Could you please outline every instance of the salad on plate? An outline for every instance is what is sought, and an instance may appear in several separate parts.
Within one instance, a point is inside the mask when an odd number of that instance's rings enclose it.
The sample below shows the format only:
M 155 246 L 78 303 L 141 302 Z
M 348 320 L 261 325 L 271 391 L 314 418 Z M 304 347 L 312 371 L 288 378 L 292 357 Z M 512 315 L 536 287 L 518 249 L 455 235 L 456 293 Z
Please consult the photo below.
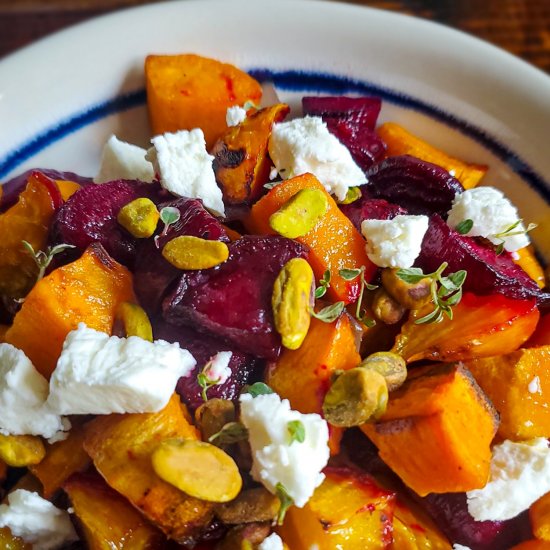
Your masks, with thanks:
M 396 122 L 377 123 L 382 101 L 377 97 L 305 96 L 300 114 L 283 103 L 262 101 L 261 84 L 237 67 L 195 54 L 149 56 L 145 63 L 148 108 L 153 136 L 148 150 L 110 136 L 95 178 L 43 168 L 28 171 L 0 186 L 0 477 L 5 498 L 0 507 L 0 544 L 9 549 L 108 548 L 293 549 L 542 549 L 550 547 L 550 292 L 528 233 L 534 228 L 499 189 L 482 184 L 490 167 L 455 158 Z

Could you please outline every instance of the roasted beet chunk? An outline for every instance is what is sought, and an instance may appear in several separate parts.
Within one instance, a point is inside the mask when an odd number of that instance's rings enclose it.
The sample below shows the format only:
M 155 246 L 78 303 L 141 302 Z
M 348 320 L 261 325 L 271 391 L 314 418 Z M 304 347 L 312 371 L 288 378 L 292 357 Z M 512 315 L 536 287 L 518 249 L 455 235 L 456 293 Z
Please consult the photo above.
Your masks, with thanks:
M 429 215 L 435 213 L 445 217 L 452 204 L 455 195 L 464 191 L 463 187 L 457 179 L 452 176 L 443 168 L 408 155 L 404 155 L 386 159 L 370 168 L 366 173 L 369 180 L 367 187 L 369 193 L 375 198 L 381 198 L 405 208 L 409 213 L 415 215 L 422 214 Z
M 114 259 L 128 266 L 133 264 L 137 246 L 137 240 L 118 224 L 117 217 L 119 209 L 136 198 L 153 195 L 157 186 L 135 182 L 119 180 L 98 185 L 94 184 L 87 185 L 79 190 L 67 200 L 56 213 L 52 228 L 52 239 L 55 244 L 62 243 L 74 245 L 82 252 L 93 242 L 99 242 Z
M 163 246 L 168 242 L 176 237 L 183 235 L 189 235 L 205 239 L 229 242 L 227 234 L 222 224 L 204 208 L 201 201 L 196 199 L 180 198 L 158 205 L 159 210 L 165 207 L 176 207 L 180 213 L 179 221 L 169 226 L 164 235 L 160 227 L 158 231 L 159 234 L 156 245 L 153 239 L 147 239 L 140 244 L 136 260 L 134 272 L 134 288 L 142 306 L 151 314 L 160 309 L 162 300 L 169 286 L 181 275 L 181 271 L 165 260 L 161 253 Z
M 376 122 L 381 106 L 381 100 L 377 98 L 354 98 L 342 96 L 332 97 L 303 97 L 302 102 L 304 115 L 320 116 L 325 121 L 330 132 L 338 138 L 349 150 L 356 163 L 365 170 L 383 158 L 385 151 L 385 144 L 374 131 Z
M 306 256 L 306 249 L 295 241 L 277 236 L 245 236 L 229 245 L 230 253 L 228 260 L 216 268 L 194 272 L 183 272 L 176 289 L 163 301 L 163 313 L 166 320 L 173 324 L 189 326 L 231 342 L 239 349 L 260 358 L 276 359 L 280 351 L 280 338 L 273 325 L 271 299 L 274 282 L 283 265 L 293 258 Z
M 160 339 L 172 342 L 179 342 L 181 347 L 188 350 L 196 360 L 197 364 L 193 372 L 187 377 L 180 378 L 176 388 L 177 392 L 193 411 L 202 404 L 201 389 L 197 381 L 197 376 L 212 356 L 221 351 L 232 351 L 232 356 L 229 364 L 232 374 L 225 383 L 211 387 L 207 393 L 208 398 L 220 398 L 232 400 L 237 398 L 243 386 L 249 382 L 251 378 L 261 366 L 261 361 L 237 350 L 232 346 L 205 334 L 200 334 L 187 327 L 175 326 L 161 321 L 155 325 L 154 335 L 156 339 Z
M 361 232 L 361 224 L 363 220 L 371 219 L 380 220 L 387 220 L 392 219 L 398 215 L 403 215 L 407 213 L 405 209 L 395 204 L 390 203 L 383 199 L 374 199 L 369 197 L 367 192 L 362 190 L 362 196 L 357 200 L 349 204 L 340 205 L 341 210 L 350 220 L 357 229 Z
M 461 493 L 431 494 L 423 498 L 416 497 L 444 533 L 450 540 L 468 547 L 472 550 L 504 550 L 529 537 L 529 523 L 525 513 L 509 521 L 486 521 L 478 522 L 468 513 L 466 493 Z
M 464 290 L 483 295 L 490 294 L 496 292 L 515 299 L 527 299 L 535 297 L 540 304 L 549 302 L 549 295 L 541 291 L 538 286 L 520 267 L 515 264 L 508 253 L 497 254 L 492 246 L 483 244 L 471 238 L 459 234 L 448 226 L 439 215 L 433 215 L 430 219 L 429 227 L 424 238 L 420 255 L 415 263 L 426 272 L 433 272 L 444 262 L 449 262 L 448 272 L 451 273 L 463 269 L 467 271 L 467 277 L 463 286 Z

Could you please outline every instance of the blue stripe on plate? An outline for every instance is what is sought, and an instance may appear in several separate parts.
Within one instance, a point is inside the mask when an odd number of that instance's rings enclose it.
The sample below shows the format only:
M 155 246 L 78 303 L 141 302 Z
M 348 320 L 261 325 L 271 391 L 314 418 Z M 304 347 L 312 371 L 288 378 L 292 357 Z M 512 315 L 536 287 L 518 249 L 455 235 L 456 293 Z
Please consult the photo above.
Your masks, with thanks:
M 546 200 L 550 204 L 550 186 L 523 160 L 495 139 L 479 128 L 446 112 L 435 106 L 402 93 L 364 81 L 356 80 L 327 73 L 292 70 L 276 71 L 264 68 L 254 68 L 248 72 L 261 82 L 272 81 L 277 89 L 299 92 L 334 94 L 356 93 L 364 95 L 373 95 L 399 106 L 418 111 L 452 127 L 478 142 L 504 162 Z M 82 112 L 78 113 L 43 131 L 5 156 L 0 161 L 0 177 L 3 177 L 25 161 L 55 142 L 80 129 L 107 116 L 146 104 L 146 92 L 142 89 L 98 104 Z

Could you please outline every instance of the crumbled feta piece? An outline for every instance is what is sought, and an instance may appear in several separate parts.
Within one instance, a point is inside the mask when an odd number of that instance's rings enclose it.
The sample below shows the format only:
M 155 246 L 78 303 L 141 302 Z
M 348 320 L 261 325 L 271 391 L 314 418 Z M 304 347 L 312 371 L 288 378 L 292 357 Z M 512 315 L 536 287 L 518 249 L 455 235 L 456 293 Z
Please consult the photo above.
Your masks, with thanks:
M 542 390 L 540 382 L 540 378 L 536 375 L 530 382 L 528 386 L 528 391 L 533 394 L 536 393 L 542 393 Z
M 190 131 L 184 130 L 174 133 L 167 133 L 154 137 L 151 141 L 154 147 L 147 152 L 146 158 L 152 162 L 155 171 L 160 177 L 160 185 L 176 196 L 201 199 L 206 207 L 218 215 L 224 215 L 224 206 L 222 198 L 222 193 L 216 182 L 212 164 L 214 157 L 208 154 L 202 129 L 194 129 Z
M 19 489 L 7 495 L 7 504 L 0 504 L 0 527 L 8 527 L 13 535 L 21 538 L 27 543 L 32 544 L 33 550 L 47 550 L 56 549 L 66 544 L 79 540 L 67 512 L 56 507 L 48 501 L 42 498 L 37 493 Z
M 102 183 L 119 179 L 138 180 L 146 182 L 152 182 L 154 178 L 154 174 L 153 165 L 145 157 L 147 151 L 140 147 L 120 140 L 113 134 L 104 145 L 100 169 L 97 175 L 94 179 L 94 183 Z
M 228 127 L 232 127 L 238 125 L 246 119 L 247 113 L 245 109 L 239 106 L 232 106 L 227 109 L 226 116 L 226 122 Z
M 507 440 L 493 448 L 489 482 L 484 488 L 468 491 L 467 496 L 469 513 L 478 521 L 504 521 L 515 517 L 526 509 L 540 497 L 550 491 L 550 450 L 546 438 L 536 438 L 530 441 L 514 442 Z
M 224 384 L 232 374 L 232 370 L 228 366 L 232 357 L 232 352 L 228 351 L 223 351 L 217 353 L 209 362 L 204 371 L 205 375 L 210 382 L 217 384 Z
M 367 177 L 354 161 L 349 151 L 334 135 L 330 133 L 325 122 L 319 117 L 306 117 L 274 124 L 269 143 L 269 155 L 282 178 L 286 179 L 309 172 L 316 176 L 329 193 L 334 193 L 339 200 L 344 200 L 349 188 L 367 183 Z
M 70 429 L 70 422 L 52 411 L 46 404 L 48 393 L 48 382 L 35 368 L 24 352 L 7 343 L 1 343 L 0 348 L 0 433 L 7 435 L 38 435 L 51 440 L 59 440 L 65 437 L 64 430 Z
M 277 533 L 273 533 L 270 535 L 259 544 L 258 550 L 283 550 L 283 543 L 281 539 Z
M 278 176 L 278 172 L 277 168 L 273 166 L 270 170 L 269 175 L 269 180 L 271 181 L 275 180 Z
M 69 333 L 64 343 L 62 352 L 50 381 L 50 394 L 48 401 L 53 410 L 62 414 L 95 414 L 155 412 L 161 410 L 168 402 L 180 377 L 189 375 L 196 363 L 191 354 L 176 343 L 172 344 L 158 339 L 153 343 L 137 337 L 119 338 L 89 328 L 81 322 L 77 329 Z
M 470 548 L 466 546 L 456 543 L 453 546 L 453 550 L 470 550 Z
M 422 241 L 427 230 L 429 220 L 427 216 L 419 215 L 399 215 L 390 220 L 363 220 L 361 227 L 362 233 L 367 242 L 366 249 L 369 259 L 375 264 L 380 267 L 405 268 L 411 267 L 420 253 Z
M 525 232 L 525 227 L 522 222 L 509 233 L 515 233 L 509 236 L 495 237 L 504 232 L 519 220 L 519 214 L 514 205 L 496 188 L 484 186 L 466 190 L 456 195 L 448 216 L 447 222 L 450 227 L 455 228 L 463 221 L 469 219 L 473 221 L 473 225 L 466 236 L 480 236 L 486 238 L 496 245 L 503 244 L 505 250 L 512 252 L 527 246 L 530 241 Z
M 277 483 L 282 484 L 298 508 L 304 506 L 325 477 L 321 472 L 328 462 L 329 456 L 327 423 L 317 414 L 304 414 L 291 409 L 288 399 L 281 400 L 277 394 L 260 395 L 254 398 L 248 393 L 240 396 L 241 420 L 248 430 L 253 459 L 252 476 L 275 495 Z M 305 429 L 305 439 L 303 443 L 292 441 L 289 432 L 290 421 L 300 421 Z

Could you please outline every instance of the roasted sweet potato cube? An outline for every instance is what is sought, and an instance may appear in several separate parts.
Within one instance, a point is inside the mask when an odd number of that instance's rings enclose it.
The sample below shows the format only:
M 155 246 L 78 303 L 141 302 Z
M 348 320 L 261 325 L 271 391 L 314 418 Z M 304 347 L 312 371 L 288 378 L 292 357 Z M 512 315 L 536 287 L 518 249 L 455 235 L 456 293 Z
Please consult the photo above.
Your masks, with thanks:
M 297 193 L 304 189 L 317 189 L 326 193 L 329 207 L 325 214 L 310 231 L 295 240 L 310 248 L 308 259 L 317 279 L 321 279 L 326 270 L 331 271 L 331 285 L 327 294 L 334 300 L 342 300 L 347 304 L 357 300 L 359 293 L 359 278 L 351 281 L 342 278 L 339 272 L 343 268 L 358 269 L 365 265 L 365 277 L 368 281 L 375 273 L 376 267 L 367 257 L 364 239 L 351 222 L 339 209 L 335 202 L 314 175 L 308 173 L 284 181 L 273 188 L 253 206 L 249 216 L 244 221 L 246 227 L 251 233 L 264 235 L 275 233 L 269 224 L 269 217 Z
M 548 406 L 550 399 L 550 345 L 540 347 L 523 349 L 509 354 L 472 360 L 464 364 L 472 373 L 477 382 L 493 403 L 500 416 L 499 435 L 505 439 L 519 440 L 537 437 L 550 437 L 550 410 Z
M 97 418 L 87 425 L 84 443 L 84 447 L 92 459 L 96 468 L 110 486 L 124 496 L 169 538 L 181 542 L 187 542 L 200 533 L 213 517 L 213 504 L 189 496 L 161 479 L 152 469 L 151 455 L 161 441 L 171 438 L 198 439 L 198 433 L 188 419 L 187 413 L 178 396 L 174 395 L 164 409 L 156 413 L 119 415 L 111 415 Z
M 110 334 L 118 305 L 122 302 L 134 300 L 131 273 L 123 266 L 114 261 L 99 244 L 92 244 L 79 259 L 55 270 L 36 284 L 28 295 L 5 337 L 7 342 L 23 350 L 43 376 L 49 378 L 57 363 L 65 338 L 70 331 L 76 329 L 80 322 L 84 322 L 89 327 Z
M 530 521 L 533 533 L 537 538 L 546 541 L 550 543 L 550 493 L 548 493 L 539 499 L 530 507 L 529 514 Z
M 339 548 L 350 550 L 380 549 L 391 548 L 392 539 L 391 530 L 395 494 L 380 487 L 370 475 L 352 469 L 330 467 L 325 469 L 326 479 L 317 489 L 308 503 L 302 508 L 291 507 L 287 513 L 283 525 L 279 530 L 279 534 L 291 550 L 309 550 L 314 547 L 320 550 L 333 550 Z
M 267 382 L 281 397 L 289 400 L 292 408 L 303 413 L 322 413 L 322 406 L 324 397 L 329 388 L 331 374 L 337 370 L 346 370 L 357 366 L 362 359 L 356 350 L 355 337 L 348 315 L 344 315 L 331 324 L 313 318 L 307 335 L 301 347 L 296 350 L 284 349 L 278 360 L 270 365 L 267 372 Z M 331 450 L 336 453 L 342 430 L 331 427 L 330 436 Z
M 458 179 L 465 189 L 469 189 L 476 186 L 481 180 L 489 168 L 485 165 L 469 164 L 450 156 L 418 137 L 409 132 L 404 128 L 396 123 L 388 122 L 380 126 L 377 130 L 377 132 L 387 146 L 386 153 L 386 157 L 405 155 L 410 155 L 420 159 L 437 165 L 449 171 L 452 175 Z
M 550 550 L 550 542 L 536 539 L 532 539 L 521 543 L 510 548 L 510 550 Z
M 38 464 L 30 466 L 30 470 L 38 480 L 42 483 L 43 489 L 43 497 L 49 499 L 54 494 L 73 473 L 83 471 L 89 466 L 91 462 L 90 458 L 83 448 L 84 436 L 84 431 L 82 426 L 75 425 L 75 421 L 73 421 L 73 427 L 68 436 L 65 440 L 57 442 L 47 447 L 46 455 L 42 461 Z
M 223 192 L 225 204 L 240 204 L 253 202 L 260 196 L 263 190 L 263 185 L 268 181 L 271 163 L 267 157 L 268 142 L 274 122 L 281 122 L 289 112 L 288 104 L 276 104 L 253 113 L 237 126 L 229 128 L 226 132 L 215 144 L 212 153 L 215 157 L 213 165 L 217 181 Z
M 148 108 L 153 134 L 159 134 L 186 129 L 200 128 L 204 131 L 207 147 L 211 148 L 219 137 L 227 130 L 226 117 L 227 108 L 234 105 L 242 105 L 247 101 L 259 103 L 263 92 L 258 82 L 246 73 L 230 64 L 192 54 L 181 55 L 151 55 L 146 58 L 145 69 Z
M 460 364 L 453 365 L 443 364 L 413 370 L 404 385 L 391 394 L 386 412 L 377 423 L 363 425 L 361 429 L 379 449 L 380 458 L 414 491 L 421 496 L 431 493 L 463 492 L 482 487 L 486 484 L 489 474 L 491 455 L 490 445 L 498 426 L 498 415 L 492 405 L 467 369 Z
M 76 516 L 80 524 L 87 546 L 91 550 L 109 550 L 113 548 L 124 550 L 161 549 L 165 547 L 166 540 L 162 532 L 149 523 L 140 512 L 135 509 L 125 498 L 108 486 L 96 472 L 84 474 L 76 474 L 64 483 L 63 487 L 69 497 Z
M 514 262 L 522 268 L 537 284 L 540 288 L 544 288 L 546 285 L 546 279 L 543 267 L 538 260 L 536 256 L 534 247 L 533 245 L 529 245 L 516 251 L 517 258 L 514 258 Z

